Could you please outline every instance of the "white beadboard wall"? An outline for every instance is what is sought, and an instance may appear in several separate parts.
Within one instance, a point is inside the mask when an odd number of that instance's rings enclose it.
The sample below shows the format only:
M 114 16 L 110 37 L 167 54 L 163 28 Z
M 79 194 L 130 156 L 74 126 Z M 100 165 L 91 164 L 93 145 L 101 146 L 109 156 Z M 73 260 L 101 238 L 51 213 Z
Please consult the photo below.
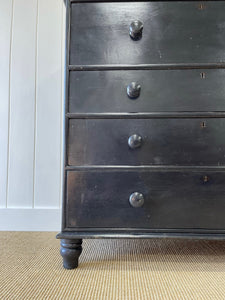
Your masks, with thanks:
M 0 131 L 0 230 L 25 231 L 59 231 L 61 224 L 62 162 L 62 120 L 64 85 L 64 71 L 65 9 L 63 0 L 0 0 Z

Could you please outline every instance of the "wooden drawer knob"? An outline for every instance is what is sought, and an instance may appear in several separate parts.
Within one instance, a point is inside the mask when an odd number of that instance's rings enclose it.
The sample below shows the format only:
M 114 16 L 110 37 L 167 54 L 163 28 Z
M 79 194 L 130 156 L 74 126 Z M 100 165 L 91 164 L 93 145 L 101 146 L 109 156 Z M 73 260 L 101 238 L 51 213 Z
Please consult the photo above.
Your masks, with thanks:
M 137 20 L 133 21 L 130 25 L 129 29 L 130 31 L 129 30 L 130 37 L 134 40 L 139 40 L 142 36 L 143 27 L 143 23 L 141 21 Z
M 136 208 L 143 206 L 144 202 L 144 198 L 143 194 L 142 194 L 138 192 L 135 192 L 131 194 L 129 198 L 129 201 L 131 205 L 132 206 Z
M 130 136 L 128 140 L 128 144 L 131 149 L 135 149 L 140 147 L 142 143 L 142 137 L 140 135 L 136 134 L 133 134 L 135 135 Z
M 138 98 L 140 96 L 141 86 L 139 83 L 135 82 L 131 82 L 127 87 L 127 94 L 129 98 L 134 99 Z

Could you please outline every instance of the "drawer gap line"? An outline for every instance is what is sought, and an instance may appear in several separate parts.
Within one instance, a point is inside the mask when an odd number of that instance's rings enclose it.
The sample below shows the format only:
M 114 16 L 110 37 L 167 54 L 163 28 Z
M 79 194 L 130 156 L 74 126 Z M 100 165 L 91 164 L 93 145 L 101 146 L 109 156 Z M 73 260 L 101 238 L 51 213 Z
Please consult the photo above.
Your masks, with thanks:
M 194 112 L 160 112 L 138 113 L 66 113 L 66 117 L 70 119 L 102 119 L 137 119 L 142 118 L 140 119 L 161 118 L 225 118 L 225 112 L 221 111 L 215 112 L 217 111 L 211 112 L 196 112 L 192 111 Z
M 103 70 L 107 71 L 118 70 L 175 70 L 196 69 L 224 69 L 225 67 L 225 62 L 221 63 L 217 63 L 195 64 L 150 64 L 128 65 L 121 65 L 117 64 L 113 65 L 69 65 L 68 68 L 71 71 L 98 71 Z

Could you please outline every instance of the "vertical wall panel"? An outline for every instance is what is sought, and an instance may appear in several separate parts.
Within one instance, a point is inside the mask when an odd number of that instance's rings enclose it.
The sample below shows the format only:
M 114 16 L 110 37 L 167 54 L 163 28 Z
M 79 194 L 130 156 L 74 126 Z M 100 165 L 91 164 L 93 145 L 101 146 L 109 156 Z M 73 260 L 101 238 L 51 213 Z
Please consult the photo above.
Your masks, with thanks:
M 61 118 L 62 96 L 62 27 L 63 13 L 62 15 L 63 4 L 63 0 L 39 0 L 38 9 L 37 50 L 37 88 L 36 121 L 36 145 L 35 174 L 34 207 L 38 208 L 42 207 L 59 207 L 61 187 L 61 163 L 60 159 L 61 141 Z
M 33 176 L 34 154 L 34 145 L 35 89 L 35 76 L 36 72 L 35 68 L 36 56 L 36 32 L 37 10 L 37 0 L 14 0 L 12 31 L 11 59 L 10 94 L 10 111 L 9 142 L 9 157 L 8 180 L 8 196 L 7 207 L 32 207 L 33 199 Z
M 7 176 L 8 146 L 8 126 L 9 104 L 9 76 L 10 54 L 11 28 L 12 12 L 12 0 L 0 0 L 0 87 L 1 85 L 0 92 L 0 207 L 6 207 Z

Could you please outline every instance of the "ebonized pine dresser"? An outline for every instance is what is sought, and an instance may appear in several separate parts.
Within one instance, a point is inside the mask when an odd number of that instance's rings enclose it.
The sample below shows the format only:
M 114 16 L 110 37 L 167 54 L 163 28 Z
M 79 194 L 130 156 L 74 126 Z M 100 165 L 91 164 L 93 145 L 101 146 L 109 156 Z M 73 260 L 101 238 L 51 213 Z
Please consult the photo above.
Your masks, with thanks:
M 83 238 L 138 238 L 167 237 L 225 239 L 225 1 L 123 1 L 123 2 L 67 0 L 66 84 L 65 107 L 65 135 L 64 192 L 62 232 L 56 236 L 61 239 L 61 251 L 64 267 L 69 269 L 77 267 Z

